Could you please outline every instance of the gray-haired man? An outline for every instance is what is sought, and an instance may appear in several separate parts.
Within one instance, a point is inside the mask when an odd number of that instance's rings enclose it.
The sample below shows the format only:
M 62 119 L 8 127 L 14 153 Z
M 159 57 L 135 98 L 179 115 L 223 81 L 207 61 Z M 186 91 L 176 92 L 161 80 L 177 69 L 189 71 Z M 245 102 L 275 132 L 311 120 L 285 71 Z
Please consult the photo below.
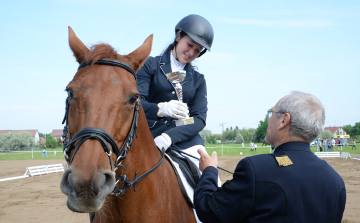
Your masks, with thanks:
M 227 181 L 221 188 L 217 188 L 217 158 L 215 153 L 210 156 L 199 150 L 200 156 L 200 169 L 203 173 L 194 193 L 195 208 L 199 218 L 203 223 L 214 222 L 335 222 L 340 223 L 343 215 L 346 199 L 345 185 L 341 177 L 332 167 L 312 153 L 309 145 L 322 131 L 325 119 L 325 112 L 321 103 L 315 96 L 300 92 L 294 92 L 284 97 L 273 107 L 268 111 L 269 119 L 266 140 L 275 150 L 273 154 L 263 154 L 244 158 L 238 163 L 231 181 Z

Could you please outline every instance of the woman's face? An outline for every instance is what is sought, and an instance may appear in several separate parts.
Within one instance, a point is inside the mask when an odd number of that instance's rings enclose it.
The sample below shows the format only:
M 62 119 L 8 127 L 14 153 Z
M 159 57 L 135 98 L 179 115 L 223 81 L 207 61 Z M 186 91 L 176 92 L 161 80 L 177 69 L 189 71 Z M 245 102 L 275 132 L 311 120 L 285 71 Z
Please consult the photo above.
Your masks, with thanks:
M 185 35 L 181 39 L 179 35 L 176 40 L 177 40 L 178 43 L 176 47 L 177 58 L 175 54 L 175 50 L 172 51 L 174 57 L 178 59 L 180 62 L 184 64 L 192 62 L 193 60 L 197 58 L 200 53 L 203 49 L 203 47 L 199 44 L 192 40 L 189 36 Z

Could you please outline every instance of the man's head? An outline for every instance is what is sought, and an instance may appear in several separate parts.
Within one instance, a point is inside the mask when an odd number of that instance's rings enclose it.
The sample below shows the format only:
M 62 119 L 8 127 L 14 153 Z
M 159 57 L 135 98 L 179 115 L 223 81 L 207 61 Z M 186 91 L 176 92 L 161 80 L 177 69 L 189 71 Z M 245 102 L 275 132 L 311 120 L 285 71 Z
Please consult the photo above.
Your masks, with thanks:
M 303 141 L 309 143 L 315 139 L 321 132 L 323 128 L 325 120 L 325 112 L 323 106 L 319 100 L 313 95 L 301 92 L 291 92 L 291 94 L 284 97 L 269 111 L 269 114 L 273 113 L 268 120 L 268 126 L 266 140 L 269 143 L 275 148 L 283 143 L 291 141 Z

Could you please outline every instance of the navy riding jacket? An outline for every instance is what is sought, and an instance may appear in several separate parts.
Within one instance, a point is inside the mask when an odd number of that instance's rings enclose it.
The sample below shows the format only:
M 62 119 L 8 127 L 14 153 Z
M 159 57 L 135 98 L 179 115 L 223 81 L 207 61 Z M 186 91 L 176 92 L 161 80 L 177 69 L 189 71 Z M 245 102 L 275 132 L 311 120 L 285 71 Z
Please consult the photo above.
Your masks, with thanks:
M 185 125 L 176 127 L 175 123 L 175 119 L 169 117 L 157 118 L 158 107 L 157 103 L 164 102 L 168 102 L 171 100 L 178 100 L 174 85 L 166 78 L 165 74 L 172 72 L 170 62 L 170 56 L 171 50 L 167 53 L 156 57 L 149 57 L 141 68 L 136 72 L 138 88 L 141 96 L 141 103 L 146 115 L 147 120 L 151 131 L 154 138 L 163 133 L 169 134 L 173 144 L 183 148 L 188 148 L 195 145 L 203 145 L 203 141 L 199 134 L 199 132 L 206 126 L 207 106 L 207 93 L 204 75 L 196 71 L 187 63 L 185 67 L 186 73 L 186 79 L 181 83 L 183 94 L 183 102 L 188 105 L 190 117 L 194 117 L 194 124 Z
M 276 149 L 274 154 L 285 153 L 294 164 L 289 166 L 280 166 L 274 157 L 269 154 L 258 155 L 244 158 L 238 163 L 232 180 L 226 182 L 221 188 L 217 188 L 217 170 L 213 167 L 206 167 L 195 190 L 194 197 L 195 209 L 200 220 L 205 223 L 218 222 L 230 223 L 235 222 L 284 222 L 309 223 L 332 222 L 341 223 L 346 201 L 346 194 L 344 182 L 338 173 L 325 161 L 320 159 L 311 152 L 309 144 L 302 142 L 289 142 L 281 145 Z

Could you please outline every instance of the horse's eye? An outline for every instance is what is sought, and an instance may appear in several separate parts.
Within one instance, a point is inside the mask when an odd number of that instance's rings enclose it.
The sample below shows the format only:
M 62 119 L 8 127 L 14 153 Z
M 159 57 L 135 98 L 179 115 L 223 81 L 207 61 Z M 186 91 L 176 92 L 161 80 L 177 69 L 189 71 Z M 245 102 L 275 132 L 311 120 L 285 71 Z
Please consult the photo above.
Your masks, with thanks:
M 133 96 L 129 101 L 129 104 L 134 104 L 138 99 L 138 97 L 137 96 Z
M 69 90 L 67 91 L 68 97 L 69 99 L 73 99 L 74 97 L 73 93 Z

